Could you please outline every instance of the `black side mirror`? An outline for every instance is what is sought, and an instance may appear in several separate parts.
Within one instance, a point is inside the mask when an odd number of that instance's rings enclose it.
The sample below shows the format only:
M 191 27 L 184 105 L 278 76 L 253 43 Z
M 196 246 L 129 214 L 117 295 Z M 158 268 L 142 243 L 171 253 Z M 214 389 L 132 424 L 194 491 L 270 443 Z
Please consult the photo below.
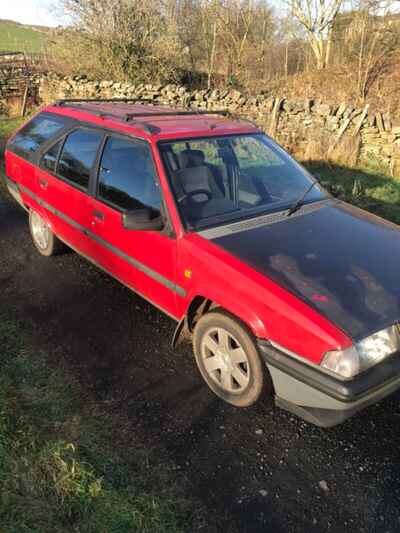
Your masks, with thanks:
M 122 214 L 122 224 L 125 229 L 130 230 L 155 231 L 161 231 L 164 227 L 164 221 L 162 215 L 158 212 L 153 209 L 149 208 L 144 208 L 132 211 Z

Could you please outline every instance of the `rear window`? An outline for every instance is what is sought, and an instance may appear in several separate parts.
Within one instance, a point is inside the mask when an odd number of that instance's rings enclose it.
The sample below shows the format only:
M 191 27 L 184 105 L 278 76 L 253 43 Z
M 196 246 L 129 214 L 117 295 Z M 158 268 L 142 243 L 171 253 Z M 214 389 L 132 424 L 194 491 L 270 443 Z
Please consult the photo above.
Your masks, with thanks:
M 28 154 L 36 152 L 44 143 L 52 138 L 61 130 L 65 127 L 67 123 L 63 118 L 45 114 L 40 114 L 34 118 L 29 122 L 11 139 L 10 146 L 13 148 L 18 149 Z

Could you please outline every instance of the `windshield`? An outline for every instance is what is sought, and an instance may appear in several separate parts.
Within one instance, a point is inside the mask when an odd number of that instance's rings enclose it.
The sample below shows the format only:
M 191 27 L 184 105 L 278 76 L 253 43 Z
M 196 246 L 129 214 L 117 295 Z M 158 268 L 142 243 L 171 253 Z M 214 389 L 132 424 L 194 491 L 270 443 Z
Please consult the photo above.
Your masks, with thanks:
M 192 229 L 201 229 L 289 208 L 296 202 L 312 183 L 312 177 L 282 149 L 263 134 L 204 138 L 181 141 L 164 142 L 160 145 L 163 158 L 179 210 L 186 226 Z M 312 188 L 304 199 L 305 204 L 325 198 L 326 194 L 318 184 Z

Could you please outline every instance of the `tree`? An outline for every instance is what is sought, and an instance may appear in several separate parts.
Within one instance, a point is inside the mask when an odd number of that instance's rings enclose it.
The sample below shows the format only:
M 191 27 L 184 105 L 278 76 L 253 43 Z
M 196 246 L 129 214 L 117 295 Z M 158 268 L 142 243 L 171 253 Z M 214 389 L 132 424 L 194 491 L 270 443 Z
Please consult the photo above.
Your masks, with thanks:
M 146 82 L 150 80 L 169 81 L 178 76 L 184 54 L 178 34 L 175 7 L 176 1 L 148 0 L 61 0 L 64 13 L 70 17 L 72 23 L 66 32 L 59 48 L 73 38 L 73 46 L 67 46 L 64 60 L 73 64 L 79 59 L 79 68 L 88 74 L 99 77 L 107 76 L 116 79 L 127 79 Z
M 292 14 L 303 27 L 307 36 L 312 50 L 315 57 L 317 69 L 322 69 L 326 67 L 329 61 L 332 41 L 332 32 L 334 24 L 344 0 L 286 0 L 289 6 Z

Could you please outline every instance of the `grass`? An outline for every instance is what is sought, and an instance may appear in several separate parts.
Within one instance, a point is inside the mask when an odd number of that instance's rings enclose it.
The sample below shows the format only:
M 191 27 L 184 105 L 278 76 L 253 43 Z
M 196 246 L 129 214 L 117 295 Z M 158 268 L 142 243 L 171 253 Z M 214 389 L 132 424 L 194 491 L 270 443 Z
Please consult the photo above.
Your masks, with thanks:
M 400 225 L 400 178 L 394 178 L 390 177 L 381 169 L 372 164 L 359 168 L 350 168 L 333 164 L 329 165 L 323 162 L 313 162 L 305 164 L 312 173 L 320 178 L 321 184 L 331 191 L 334 195 L 395 223 Z
M 46 39 L 46 33 L 43 31 L 11 21 L 4 20 L 0 20 L 0 51 L 22 51 L 28 53 L 40 53 L 43 49 Z
M 185 502 L 177 499 L 173 489 L 165 489 L 172 483 L 158 466 L 152 464 L 151 453 L 143 451 L 132 435 L 130 443 L 118 445 L 120 428 L 109 415 L 97 411 L 79 384 L 61 362 L 54 368 L 50 365 L 46 355 L 33 347 L 24 326 L 0 311 L 0 531 L 10 533 L 44 533 L 80 531 L 87 533 L 172 532 L 183 531 L 187 525 L 185 514 L 187 510 Z
M 47 354 L 32 346 L 33 335 L 28 325 L 19 323 L 11 317 L 10 309 L 5 310 L 0 304 L 0 533 L 69 533 L 73 531 L 89 533 L 175 533 L 190 530 L 192 506 L 181 497 L 181 490 L 167 465 L 135 438 L 134 434 L 126 428 L 125 437 L 118 437 L 125 429 L 122 413 L 118 418 L 101 411 L 62 361 L 62 357 L 57 353 L 57 365 L 50 364 Z M 20 123 L 21 119 L 0 120 L 0 139 L 9 135 Z M 126 434 L 130 434 L 127 446 Z
M 26 117 L 22 118 L 18 117 L 19 118 L 9 118 L 1 119 L 0 122 L 0 140 L 1 138 L 5 139 L 10 135 L 27 119 Z

